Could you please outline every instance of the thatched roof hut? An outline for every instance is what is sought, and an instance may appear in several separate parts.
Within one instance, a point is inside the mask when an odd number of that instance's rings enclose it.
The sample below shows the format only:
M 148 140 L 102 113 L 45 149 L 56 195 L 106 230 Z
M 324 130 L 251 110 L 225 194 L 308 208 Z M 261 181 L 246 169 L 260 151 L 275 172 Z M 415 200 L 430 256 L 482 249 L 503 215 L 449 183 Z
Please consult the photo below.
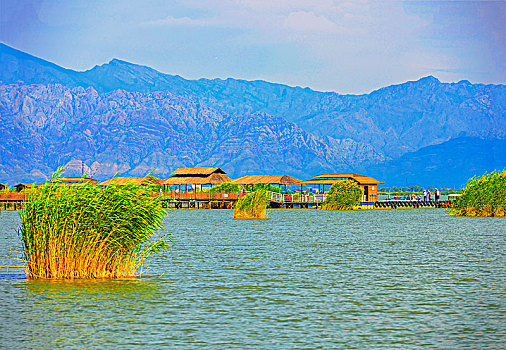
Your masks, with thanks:
M 221 168 L 215 167 L 198 167 L 196 168 L 179 168 L 172 172 L 170 176 L 199 176 L 215 174 L 227 174 Z
M 293 185 L 300 185 L 302 181 L 287 175 L 247 175 L 234 180 L 232 182 L 239 184 L 245 185 L 266 184 Z
M 224 182 L 228 182 L 232 181 L 226 174 L 223 170 L 219 168 L 207 167 L 201 168 L 181 168 L 177 169 L 170 175 L 173 175 L 160 183 L 163 185 L 171 186 L 174 185 L 216 185 L 220 184 Z
M 122 185 L 127 185 L 150 186 L 160 186 L 162 180 L 154 177 L 148 177 L 115 177 L 109 180 L 104 181 L 98 184 L 99 186 Z

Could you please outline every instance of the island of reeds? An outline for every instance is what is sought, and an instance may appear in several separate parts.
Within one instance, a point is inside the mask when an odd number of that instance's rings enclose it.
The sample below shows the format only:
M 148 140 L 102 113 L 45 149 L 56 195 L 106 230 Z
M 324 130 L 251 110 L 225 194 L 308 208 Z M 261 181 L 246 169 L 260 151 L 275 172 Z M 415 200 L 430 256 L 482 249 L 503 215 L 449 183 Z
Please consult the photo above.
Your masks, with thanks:
M 264 189 L 260 189 L 248 194 L 240 199 L 235 203 L 234 210 L 234 218 L 239 219 L 263 219 L 267 218 L 267 207 L 270 202 L 268 192 Z
M 453 203 L 450 213 L 457 216 L 505 217 L 506 204 L 506 168 L 500 172 L 496 171 L 478 178 L 474 177 L 468 181 L 461 196 Z
M 152 197 L 152 191 L 145 187 L 133 185 L 113 186 L 102 188 L 92 184 L 82 184 L 70 187 L 59 185 L 57 180 L 29 191 L 27 202 L 20 214 L 22 222 L 20 232 L 22 238 L 27 266 L 27 278 L 39 279 L 108 278 L 120 278 L 137 276 L 150 255 L 168 247 L 170 236 L 165 236 L 154 242 L 152 237 L 162 225 L 165 212 L 159 199 Z
M 359 185 L 355 182 L 350 180 L 341 180 L 333 184 L 326 197 L 322 204 L 321 208 L 325 210 L 352 210 L 358 208 L 360 203 L 360 199 L 363 195 L 363 192 Z

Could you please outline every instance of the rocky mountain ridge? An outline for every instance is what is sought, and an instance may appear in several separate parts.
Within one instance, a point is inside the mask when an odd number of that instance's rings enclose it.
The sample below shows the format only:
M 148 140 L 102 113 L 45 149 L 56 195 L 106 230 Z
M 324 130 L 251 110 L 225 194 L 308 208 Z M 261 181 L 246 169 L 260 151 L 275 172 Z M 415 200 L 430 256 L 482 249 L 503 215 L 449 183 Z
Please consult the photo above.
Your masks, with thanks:
M 102 169 L 121 169 L 131 175 L 153 166 L 164 171 L 170 166 L 192 166 L 198 164 L 228 166 L 229 173 L 264 173 L 284 171 L 293 175 L 305 176 L 318 172 L 370 171 L 390 166 L 405 155 L 415 153 L 428 147 L 442 145 L 454 139 L 469 137 L 485 141 L 506 139 L 506 86 L 475 84 L 469 82 L 443 83 L 431 76 L 419 80 L 386 87 L 365 95 L 344 95 L 260 81 L 210 79 L 188 80 L 176 75 L 165 74 L 150 68 L 115 59 L 108 63 L 83 72 L 68 70 L 0 43 L 0 80 L 2 84 L 2 136 L 14 143 L 19 142 L 18 151 L 4 149 L 0 159 L 12 165 L 19 175 L 46 173 L 49 169 L 41 170 L 55 159 L 60 162 L 81 157 L 91 166 L 96 160 Z M 191 127 L 203 112 L 214 115 L 212 125 L 199 128 Z M 18 157 L 26 147 L 40 163 Z M 49 151 L 61 142 L 68 142 L 59 157 Z M 82 142 L 93 149 L 85 158 L 79 146 Z M 164 149 L 166 138 L 171 138 L 173 150 Z M 125 144 L 119 144 L 115 138 L 118 129 Z M 30 124 L 32 119 L 46 128 L 37 128 Z M 135 143 L 150 140 L 146 149 Z M 177 104 L 177 108 L 163 110 L 170 103 Z M 64 121 L 66 126 L 61 131 L 59 123 Z M 69 98 L 77 104 L 69 104 L 64 98 Z M 29 97 L 40 90 L 40 97 Z M 183 138 L 180 132 L 193 134 Z M 185 116 L 177 120 L 177 112 Z M 465 167 L 455 171 L 465 173 Z M 7 171 L 2 167 L 0 177 Z M 208 147 L 197 146 L 198 141 Z M 94 128 L 83 128 L 87 124 Z
M 255 169 L 265 172 L 284 172 L 306 177 L 311 172 L 338 168 L 351 169 L 349 161 L 373 159 L 381 160 L 380 156 L 350 140 L 319 139 L 280 117 L 259 113 L 237 116 L 226 115 L 195 101 L 163 91 L 145 93 L 117 90 L 106 93 L 99 93 L 92 88 L 70 88 L 57 84 L 48 85 L 2 84 L 0 88 L 0 138 L 10 141 L 0 145 L 0 177 L 9 181 L 16 179 L 36 180 L 44 175 L 48 176 L 58 166 L 76 160 L 83 161 L 95 177 L 108 177 L 117 172 L 133 175 L 143 175 L 156 168 L 159 176 L 166 177 L 177 167 L 210 165 L 224 167 L 231 176 L 238 176 Z

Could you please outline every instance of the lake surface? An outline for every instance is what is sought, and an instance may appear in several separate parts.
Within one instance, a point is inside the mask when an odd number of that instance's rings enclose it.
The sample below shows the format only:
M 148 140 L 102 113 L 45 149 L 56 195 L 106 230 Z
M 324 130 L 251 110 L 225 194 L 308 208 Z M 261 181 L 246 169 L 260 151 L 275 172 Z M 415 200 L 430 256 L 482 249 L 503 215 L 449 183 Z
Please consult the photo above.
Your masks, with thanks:
M 388 349 L 432 348 L 437 349 L 506 349 L 506 289 L 504 248 L 505 244 L 506 220 L 502 218 L 452 218 L 439 210 L 375 210 L 348 212 L 305 210 L 273 210 L 268 220 L 232 220 L 233 212 L 225 210 L 173 210 L 168 212 L 165 231 L 174 233 L 177 242 L 167 254 L 152 261 L 144 278 L 123 280 L 30 281 L 25 279 L 22 269 L 0 269 L 0 349 L 102 348 L 107 349 L 185 348 L 242 349 L 338 348 L 355 349 L 381 348 Z M 5 257 L 12 250 L 21 252 L 21 243 L 16 232 L 19 222 L 18 213 L 2 211 L 0 215 L 0 265 L 18 263 Z

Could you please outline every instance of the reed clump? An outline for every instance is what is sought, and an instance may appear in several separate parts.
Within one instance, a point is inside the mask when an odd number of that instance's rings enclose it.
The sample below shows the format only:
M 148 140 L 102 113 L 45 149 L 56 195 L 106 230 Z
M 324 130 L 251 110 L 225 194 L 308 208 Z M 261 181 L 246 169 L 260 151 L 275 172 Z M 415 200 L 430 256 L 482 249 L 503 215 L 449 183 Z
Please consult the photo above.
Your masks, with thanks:
M 266 190 L 261 189 L 254 192 L 248 194 L 240 199 L 235 203 L 234 210 L 234 218 L 239 219 L 263 219 L 267 218 L 267 207 L 270 202 L 269 196 Z
M 20 234 L 22 238 L 28 278 L 40 279 L 105 278 L 116 278 L 131 277 L 141 273 L 145 262 L 151 255 L 167 248 L 171 237 L 167 235 L 162 237 L 157 241 L 153 241 L 152 236 L 162 225 L 165 211 L 162 207 L 160 199 L 152 196 L 152 190 L 134 185 L 113 186 L 101 188 L 91 184 L 70 187 L 58 186 L 56 181 L 31 190 L 23 210 L 20 214 L 22 223 Z
M 455 201 L 450 209 L 450 213 L 457 216 L 501 217 L 505 217 L 506 199 L 506 169 L 499 171 L 495 171 L 489 174 L 485 174 L 479 178 L 475 177 L 471 178 L 467 183 L 461 196 Z
M 353 181 L 349 180 L 341 180 L 333 184 L 331 188 L 327 194 L 325 199 L 322 203 L 322 209 L 327 210 L 352 210 L 358 208 L 360 203 L 360 199 L 363 195 L 363 191 L 357 183 Z

